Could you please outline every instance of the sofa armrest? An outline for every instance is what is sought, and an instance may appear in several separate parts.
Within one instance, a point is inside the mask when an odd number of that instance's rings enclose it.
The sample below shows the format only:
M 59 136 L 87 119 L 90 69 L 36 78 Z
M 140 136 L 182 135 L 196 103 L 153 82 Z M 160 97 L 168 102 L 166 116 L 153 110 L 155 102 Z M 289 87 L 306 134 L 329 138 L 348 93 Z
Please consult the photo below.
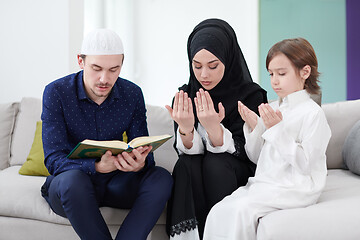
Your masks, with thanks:
M 360 111 L 357 109 L 360 109 L 360 100 L 349 100 L 347 101 L 324 104 L 322 106 L 332 133 L 332 135 L 326 152 L 327 160 L 327 165 L 328 169 L 341 169 L 345 168 L 343 161 L 342 155 L 342 151 L 345 139 L 353 125 L 360 119 Z
M 0 104 L 0 170 L 7 168 L 9 165 L 10 157 L 11 141 L 14 128 L 15 121 L 18 111 L 19 107 L 19 103 L 15 102 L 13 103 L 6 103 Z

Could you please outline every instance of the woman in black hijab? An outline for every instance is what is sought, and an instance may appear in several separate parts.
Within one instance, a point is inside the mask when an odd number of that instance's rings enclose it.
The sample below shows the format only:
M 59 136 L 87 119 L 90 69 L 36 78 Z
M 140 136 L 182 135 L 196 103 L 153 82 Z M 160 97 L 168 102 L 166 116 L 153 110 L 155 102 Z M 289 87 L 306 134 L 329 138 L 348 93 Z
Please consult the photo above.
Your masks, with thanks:
M 166 106 L 175 123 L 176 142 L 174 146 L 180 156 L 173 170 L 174 185 L 173 192 L 168 204 L 167 229 L 171 239 L 202 239 L 206 217 L 212 206 L 241 186 L 245 185 L 249 177 L 254 176 L 255 166 L 248 158 L 244 149 L 243 121 L 238 113 L 237 102 L 241 101 L 252 110 L 258 114 L 258 107 L 262 102 L 267 102 L 266 93 L 260 86 L 253 82 L 233 29 L 227 22 L 219 19 L 207 19 L 196 26 L 189 37 L 187 48 L 189 61 L 190 77 L 188 84 L 183 85 L 175 95 L 172 107 Z

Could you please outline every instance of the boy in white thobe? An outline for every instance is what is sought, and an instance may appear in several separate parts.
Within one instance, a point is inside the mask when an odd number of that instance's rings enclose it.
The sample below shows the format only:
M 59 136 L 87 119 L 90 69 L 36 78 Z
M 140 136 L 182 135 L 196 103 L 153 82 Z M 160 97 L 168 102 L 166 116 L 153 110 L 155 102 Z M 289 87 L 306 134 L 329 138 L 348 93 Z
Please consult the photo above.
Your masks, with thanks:
M 279 100 L 267 106 L 273 114 L 281 117 L 270 126 L 266 114 L 261 110 L 262 106 L 259 107 L 261 118 L 257 117 L 254 127 L 250 126 L 251 121 L 247 121 L 245 116 L 244 132 L 246 140 L 245 148 L 250 159 L 257 164 L 255 176 L 249 179 L 247 185 L 238 189 L 213 207 L 207 217 L 204 236 L 205 240 L 236 240 L 240 239 L 245 240 L 256 239 L 256 231 L 259 218 L 273 211 L 284 209 L 305 207 L 316 203 L 325 185 L 327 170 L 325 153 L 331 134 L 328 124 L 323 111 L 310 97 L 309 93 L 302 89 L 306 88 L 305 82 L 313 69 L 305 67 L 305 76 L 301 69 L 299 75 L 285 54 L 279 53 L 270 60 L 267 66 L 271 76 L 272 86 L 279 96 Z M 296 74 L 305 78 L 303 84 L 294 88 L 296 81 Z M 293 80 L 292 85 L 284 86 Z M 286 59 L 290 62 L 287 66 Z M 282 69 L 287 69 L 284 74 Z M 286 80 L 283 76 L 287 76 Z

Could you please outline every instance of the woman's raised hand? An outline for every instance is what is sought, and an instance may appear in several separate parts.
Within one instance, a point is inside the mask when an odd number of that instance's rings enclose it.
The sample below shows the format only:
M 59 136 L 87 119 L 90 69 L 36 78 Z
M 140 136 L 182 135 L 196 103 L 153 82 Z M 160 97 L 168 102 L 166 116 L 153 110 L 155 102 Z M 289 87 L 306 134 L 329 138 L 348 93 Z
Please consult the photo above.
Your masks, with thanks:
M 254 130 L 257 124 L 257 121 L 258 115 L 247 107 L 240 101 L 238 101 L 238 111 L 244 121 L 248 124 L 251 129 L 251 131 Z
M 224 119 L 225 115 L 225 110 L 222 104 L 218 103 L 219 113 L 215 111 L 213 102 L 211 98 L 210 94 L 202 89 L 201 89 L 196 93 L 196 97 L 194 100 L 196 107 L 197 116 L 201 124 L 205 129 L 209 135 L 221 135 L 222 138 L 222 129 L 220 125 L 221 121 Z
M 195 124 L 193 109 L 192 102 L 187 93 L 182 90 L 179 91 L 181 92 L 176 93 L 172 109 L 169 105 L 164 106 L 167 108 L 167 109 L 172 118 L 178 125 L 181 132 L 187 134 L 192 132 L 194 127 L 194 122 Z

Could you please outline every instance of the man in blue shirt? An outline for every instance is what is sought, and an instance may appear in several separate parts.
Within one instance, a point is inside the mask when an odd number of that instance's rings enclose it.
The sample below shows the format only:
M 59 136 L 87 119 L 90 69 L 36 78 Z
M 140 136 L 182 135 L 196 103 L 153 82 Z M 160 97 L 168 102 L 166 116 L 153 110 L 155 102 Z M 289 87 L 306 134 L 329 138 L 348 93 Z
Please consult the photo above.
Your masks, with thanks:
M 102 206 L 126 209 L 131 209 L 117 233 L 116 239 L 137 240 L 145 239 L 157 221 L 171 193 L 172 178 L 169 172 L 162 168 L 155 165 L 151 147 L 146 146 L 135 149 L 130 153 L 124 152 L 114 157 L 109 150 L 99 159 L 70 159 L 66 157 L 78 143 L 85 139 L 102 140 L 122 140 L 122 135 L 125 130 L 129 140 L 139 136 L 148 135 L 145 104 L 141 89 L 133 83 L 119 77 L 124 57 L 124 52 L 121 40 L 115 32 L 105 29 L 98 29 L 88 34 L 83 41 L 81 53 L 78 57 L 78 63 L 82 71 L 66 76 L 55 81 L 46 86 L 43 96 L 42 126 L 43 130 L 42 134 L 45 157 L 45 164 L 50 174 L 42 188 L 42 194 L 56 214 L 68 218 L 74 229 L 81 239 L 112 239 L 111 235 L 99 209 Z

